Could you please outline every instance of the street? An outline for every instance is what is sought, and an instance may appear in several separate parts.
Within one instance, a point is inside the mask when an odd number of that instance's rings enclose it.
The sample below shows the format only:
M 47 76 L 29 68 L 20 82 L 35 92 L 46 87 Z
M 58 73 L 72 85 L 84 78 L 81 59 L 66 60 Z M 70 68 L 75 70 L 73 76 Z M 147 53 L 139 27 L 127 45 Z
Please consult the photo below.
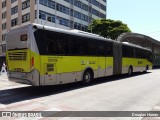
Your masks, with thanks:
M 58 86 L 54 86 L 36 87 L 31 86 L 12 82 L 8 81 L 6 75 L 0 75 L 0 111 L 149 111 L 153 110 L 156 106 L 156 108 L 160 108 L 160 107 L 156 105 L 160 103 L 160 69 L 156 69 L 146 72 L 148 73 L 135 73 L 131 78 L 125 75 L 115 76 L 97 79 L 93 83 L 93 85 L 87 86 L 82 86 L 81 84 L 77 83 L 70 84 Z M 125 120 L 135 120 L 133 119 L 139 120 L 143 118 L 137 117 L 135 118 L 100 118 L 106 120 L 116 120 L 120 119 Z M 154 120 L 154 118 L 149 118 L 151 119 L 144 118 L 144 120 Z M 82 118 L 85 119 L 90 119 L 88 118 Z M 66 117 L 62 119 L 67 119 Z M 77 118 L 78 120 L 81 118 Z M 158 120 L 158 118 L 155 119 Z M 59 119 L 61 118 L 56 118 Z

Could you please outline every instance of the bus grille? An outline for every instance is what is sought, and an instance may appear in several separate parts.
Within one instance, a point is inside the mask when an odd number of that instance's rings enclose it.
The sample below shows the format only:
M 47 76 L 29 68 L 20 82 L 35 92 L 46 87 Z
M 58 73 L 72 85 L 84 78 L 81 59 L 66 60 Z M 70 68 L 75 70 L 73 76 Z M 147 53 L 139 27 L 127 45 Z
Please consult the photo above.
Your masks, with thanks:
M 12 53 L 8 53 L 9 60 L 27 60 L 27 52 L 10 52 Z

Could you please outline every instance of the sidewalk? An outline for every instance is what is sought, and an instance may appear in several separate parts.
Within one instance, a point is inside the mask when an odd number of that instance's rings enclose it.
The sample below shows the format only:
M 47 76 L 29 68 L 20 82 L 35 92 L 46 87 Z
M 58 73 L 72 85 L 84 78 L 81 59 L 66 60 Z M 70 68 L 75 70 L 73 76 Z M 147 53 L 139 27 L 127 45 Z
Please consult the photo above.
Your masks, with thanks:
M 17 88 L 22 87 L 29 86 L 29 85 L 18 83 L 13 82 L 9 81 L 6 73 L 2 73 L 1 75 L 0 73 L 0 91 L 3 90 Z
M 4 80 L 5 78 L 5 81 L 8 80 L 7 75 L 7 73 L 6 73 L 2 72 L 4 73 L 0 73 L 0 80 Z
M 160 120 L 160 117 L 145 117 L 141 120 Z M 159 111 L 160 113 L 160 101 L 159 103 L 155 105 L 153 109 L 150 111 Z
M 0 91 L 3 90 L 16 88 L 30 86 L 28 85 L 22 84 L 9 81 L 8 82 L 7 74 L 5 73 L 3 74 L 1 74 L 0 77 Z M 160 101 L 159 99 L 159 103 L 157 103 L 154 107 L 147 111 L 160 111 Z M 160 117 L 145 117 L 143 118 L 141 119 L 143 120 L 160 120 Z

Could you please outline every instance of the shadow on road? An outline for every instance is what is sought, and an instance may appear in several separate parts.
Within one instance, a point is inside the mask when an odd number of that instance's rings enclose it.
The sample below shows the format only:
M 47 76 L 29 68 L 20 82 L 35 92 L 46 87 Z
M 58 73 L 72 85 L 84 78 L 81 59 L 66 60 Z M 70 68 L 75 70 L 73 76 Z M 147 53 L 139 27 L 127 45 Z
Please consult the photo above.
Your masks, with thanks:
M 82 86 L 81 84 L 77 83 L 73 83 L 64 85 L 49 86 L 37 87 L 33 86 L 17 88 L 9 89 L 5 90 L 1 90 L 0 93 L 0 104 L 9 104 L 22 101 L 29 100 L 33 99 L 47 96 L 52 95 L 53 95 L 70 91 L 77 89 L 88 87 L 90 87 L 88 86 Z M 94 80 L 92 85 L 89 85 L 91 86 L 98 85 L 96 84 L 101 84 L 105 83 L 119 80 L 123 80 L 129 77 L 126 75 L 120 75 L 116 76 L 112 76 L 103 78 L 96 79 Z M 142 75 L 145 75 L 143 74 L 145 73 L 134 73 L 131 77 Z M 148 71 L 147 73 L 144 74 L 150 74 L 149 73 Z

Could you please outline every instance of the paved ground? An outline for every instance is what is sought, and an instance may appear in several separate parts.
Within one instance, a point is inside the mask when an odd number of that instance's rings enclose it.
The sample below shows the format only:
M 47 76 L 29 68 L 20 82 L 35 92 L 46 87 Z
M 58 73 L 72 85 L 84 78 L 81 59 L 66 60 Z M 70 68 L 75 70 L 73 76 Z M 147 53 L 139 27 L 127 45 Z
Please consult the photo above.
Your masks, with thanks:
M 146 74 L 142 74 L 138 73 L 134 74 L 134 76 L 129 78 L 123 75 L 124 76 L 109 77 L 101 79 L 97 79 L 92 86 L 88 86 L 84 87 L 78 84 L 72 84 L 60 86 L 35 87 L 30 86 L 16 83 L 8 81 L 6 75 L 0 75 L 0 111 L 148 111 L 153 110 L 160 111 L 160 76 L 158 68 L 157 70 L 150 71 Z M 160 118 L 152 118 L 132 117 L 125 118 L 127 117 L 123 118 L 53 118 L 57 120 L 61 119 L 63 120 L 67 119 L 72 120 L 72 119 L 85 120 L 90 120 L 94 119 L 95 120 L 99 119 L 106 120 L 141 120 L 139 119 L 148 120 L 160 120 Z M 40 119 L 47 119 L 45 118 L 37 118 Z

